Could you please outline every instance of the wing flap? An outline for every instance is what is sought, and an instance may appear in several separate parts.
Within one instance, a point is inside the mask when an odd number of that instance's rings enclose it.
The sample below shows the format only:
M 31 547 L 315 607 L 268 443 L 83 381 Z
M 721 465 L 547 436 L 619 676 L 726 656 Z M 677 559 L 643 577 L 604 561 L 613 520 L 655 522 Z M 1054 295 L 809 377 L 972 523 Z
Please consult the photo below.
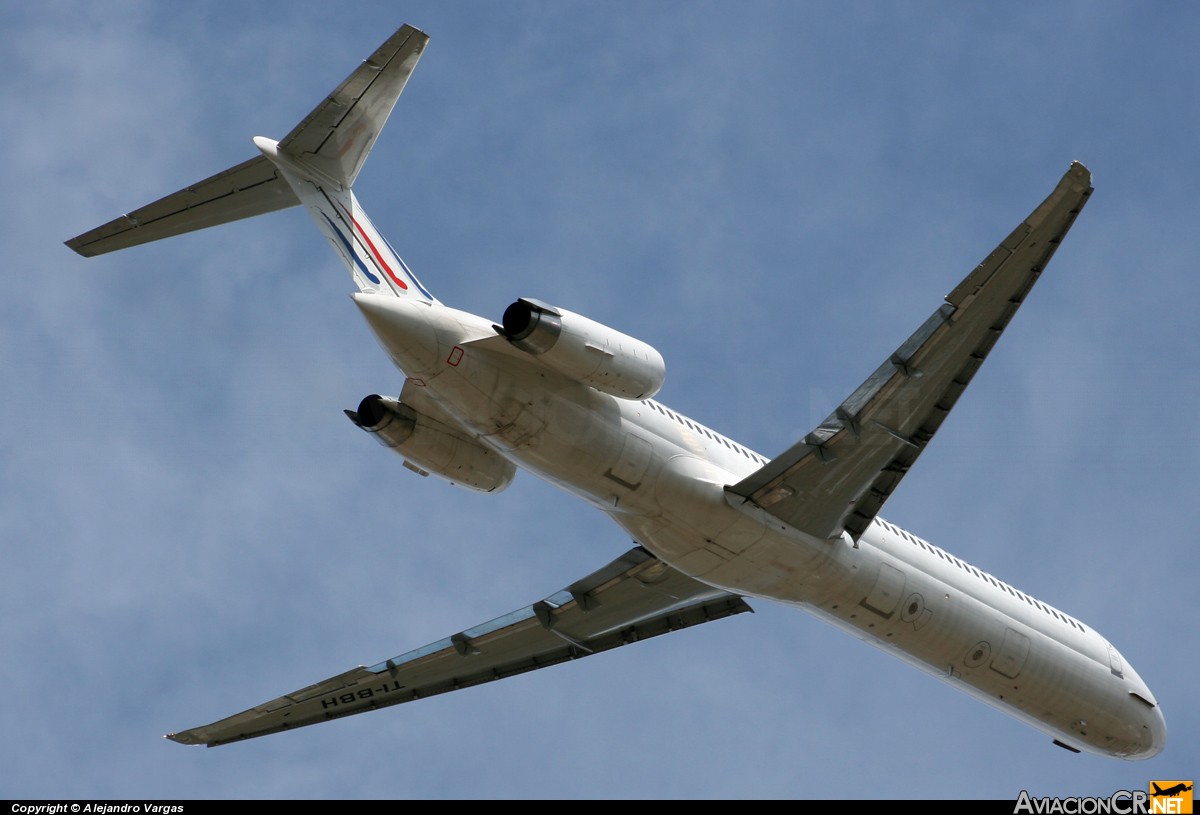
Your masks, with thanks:
M 970 273 L 954 288 L 940 307 L 820 425 L 791 448 L 727 490 L 733 503 L 750 502 L 794 527 L 816 537 L 831 539 L 847 531 L 855 540 L 862 534 L 948 415 L 1040 275 L 1092 192 L 1090 172 L 1079 162 L 1073 163 L 1051 194 Z
M 376 665 L 351 670 L 211 724 L 166 736 L 183 744 L 215 746 L 292 729 L 465 688 L 577 659 L 690 626 L 752 610 L 743 599 L 686 577 L 637 546 L 603 568 L 542 601 Z

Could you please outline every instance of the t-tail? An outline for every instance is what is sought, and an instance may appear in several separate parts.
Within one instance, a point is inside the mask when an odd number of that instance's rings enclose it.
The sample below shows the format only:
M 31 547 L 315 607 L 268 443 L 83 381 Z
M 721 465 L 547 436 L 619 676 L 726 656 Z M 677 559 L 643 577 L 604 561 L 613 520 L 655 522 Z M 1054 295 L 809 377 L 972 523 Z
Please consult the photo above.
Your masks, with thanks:
M 280 142 L 260 136 L 253 140 L 262 154 L 67 241 L 67 246 L 84 256 L 93 256 L 298 205 L 305 206 L 350 273 L 360 291 L 408 297 L 437 302 L 372 224 L 355 197 L 351 188 L 427 44 L 429 36 L 406 24 L 388 39 Z

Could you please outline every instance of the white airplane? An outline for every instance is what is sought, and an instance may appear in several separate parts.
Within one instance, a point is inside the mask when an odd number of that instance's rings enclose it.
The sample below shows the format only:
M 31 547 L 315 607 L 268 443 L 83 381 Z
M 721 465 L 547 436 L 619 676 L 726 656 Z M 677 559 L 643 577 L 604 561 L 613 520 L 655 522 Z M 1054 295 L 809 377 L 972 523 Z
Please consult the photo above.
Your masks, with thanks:
M 214 746 L 300 727 L 500 679 L 750 610 L 744 597 L 771 599 L 803 609 L 1035 727 L 1067 750 L 1140 760 L 1163 750 L 1167 732 L 1159 704 L 1135 670 L 1103 636 L 1079 621 L 880 518 L 881 507 L 933 436 L 1042 272 L 1092 192 L 1090 172 L 1074 162 L 1047 198 L 949 293 L 929 318 L 818 427 L 771 460 L 653 400 L 664 380 L 664 360 L 652 346 L 568 310 L 526 297 L 507 306 L 500 324 L 444 305 L 427 290 L 370 222 L 351 187 L 427 44 L 425 33 L 404 25 L 281 141 L 255 137 L 260 155 L 66 242 L 86 257 L 296 205 L 304 206 L 352 275 L 357 307 L 406 379 L 398 397 L 367 396 L 348 417 L 402 457 L 407 468 L 482 492 L 503 491 L 519 466 L 586 500 L 616 522 L 637 544 L 610 564 L 534 604 L 370 667 L 360 667 L 210 724 L 166 735 L 178 743 Z

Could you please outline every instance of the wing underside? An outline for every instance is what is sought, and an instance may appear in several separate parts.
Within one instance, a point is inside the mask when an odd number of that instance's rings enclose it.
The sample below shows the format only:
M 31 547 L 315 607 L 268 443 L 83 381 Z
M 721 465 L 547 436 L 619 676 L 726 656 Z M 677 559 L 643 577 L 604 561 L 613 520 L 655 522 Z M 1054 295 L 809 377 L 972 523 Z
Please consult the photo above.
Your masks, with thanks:
M 742 598 L 693 580 L 636 547 L 605 567 L 542 601 L 371 667 L 359 667 L 209 725 L 166 735 L 183 744 L 216 746 L 305 726 L 477 685 L 572 660 L 684 628 L 751 610 Z
M 950 294 L 928 320 L 826 419 L 801 441 L 737 484 L 726 488 L 732 503 L 750 502 L 797 529 L 819 538 L 833 539 L 844 531 L 857 541 L 941 425 L 1042 272 L 1092 192 L 1090 172 L 1076 161 L 1044 202 L 983 260 Z

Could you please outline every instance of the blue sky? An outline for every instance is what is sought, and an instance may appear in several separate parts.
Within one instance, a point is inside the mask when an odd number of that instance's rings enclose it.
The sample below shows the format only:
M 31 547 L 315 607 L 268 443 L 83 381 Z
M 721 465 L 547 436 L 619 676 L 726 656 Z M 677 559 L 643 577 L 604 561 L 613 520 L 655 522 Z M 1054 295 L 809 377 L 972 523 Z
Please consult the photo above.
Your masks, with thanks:
M 10 116 L 0 164 L 10 196 L 1 239 L 8 273 L 1 277 L 0 574 L 0 796 L 20 798 L 1000 798 L 1097 795 L 1200 774 L 1194 502 L 1200 483 L 1197 221 L 1200 11 L 1188 4 L 776 3 L 92 3 L 52 1 L 0 10 L 0 80 Z M 1043 278 L 921 461 L 885 507 L 883 516 L 1097 628 L 1136 666 L 1163 704 L 1171 736 L 1164 754 L 1141 764 L 1067 754 L 1027 727 L 796 610 L 758 600 L 749 614 L 492 685 L 212 751 L 173 745 L 160 734 L 208 722 L 355 666 L 377 662 L 547 596 L 629 548 L 621 532 L 578 500 L 524 475 L 505 493 L 485 497 L 413 475 L 341 416 L 368 392 L 397 393 L 401 382 L 352 305 L 350 279 L 303 214 L 294 210 L 85 261 L 61 241 L 255 154 L 253 135 L 281 137 L 402 22 L 423 28 L 433 39 L 355 189 L 378 227 L 440 300 L 495 319 L 519 295 L 553 302 L 651 342 L 668 361 L 661 401 L 770 456 L 809 431 L 931 312 L 944 294 L 1039 202 L 1075 158 L 1093 170 L 1097 191 Z

